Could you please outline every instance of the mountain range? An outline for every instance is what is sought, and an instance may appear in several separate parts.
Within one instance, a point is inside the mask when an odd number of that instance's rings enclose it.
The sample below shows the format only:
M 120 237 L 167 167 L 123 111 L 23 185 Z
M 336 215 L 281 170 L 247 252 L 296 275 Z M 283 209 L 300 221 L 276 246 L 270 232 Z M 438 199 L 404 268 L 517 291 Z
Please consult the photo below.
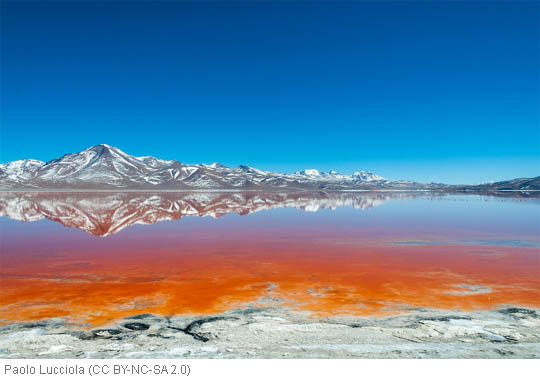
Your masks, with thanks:
M 7 190 L 180 190 L 232 190 L 287 191 L 310 190 L 326 191 L 363 190 L 444 190 L 467 191 L 540 190 L 540 177 L 510 180 L 482 185 L 466 186 L 454 186 L 436 183 L 424 183 L 402 180 L 389 180 L 368 171 L 359 171 L 349 175 L 338 173 L 334 171 L 322 172 L 315 169 L 308 169 L 289 174 L 266 171 L 243 165 L 233 168 L 216 163 L 210 164 L 185 164 L 175 160 L 164 160 L 149 156 L 135 157 L 107 144 L 101 144 L 86 149 L 81 152 L 68 154 L 48 162 L 30 159 L 19 160 L 0 165 L 0 190 Z

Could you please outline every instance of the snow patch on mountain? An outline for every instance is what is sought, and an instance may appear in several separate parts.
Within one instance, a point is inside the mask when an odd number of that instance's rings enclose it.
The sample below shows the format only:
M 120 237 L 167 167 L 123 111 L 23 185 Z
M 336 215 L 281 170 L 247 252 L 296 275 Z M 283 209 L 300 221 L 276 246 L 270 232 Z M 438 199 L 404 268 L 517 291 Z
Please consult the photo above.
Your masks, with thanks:
M 361 171 L 357 172 L 354 172 L 352 176 L 354 178 L 359 179 L 359 180 L 368 182 L 375 181 L 385 181 L 386 179 L 373 173 L 366 171 Z
M 68 154 L 46 163 L 35 160 L 22 160 L 0 165 L 0 187 L 5 188 L 79 189 L 165 189 L 169 190 L 226 189 L 274 190 L 278 189 L 301 190 L 338 190 L 387 188 L 391 187 L 408 188 L 422 184 L 402 181 L 390 181 L 373 173 L 365 171 L 356 172 L 351 175 L 342 174 L 335 171 L 323 172 L 316 169 L 307 169 L 291 174 L 263 171 L 243 164 L 234 169 L 218 163 L 187 165 L 175 160 L 164 160 L 150 156 L 133 156 L 107 144 L 101 144 L 86 149 L 81 152 Z
M 35 176 L 37 170 L 45 164 L 45 162 L 37 160 L 29 159 L 23 159 L 4 164 L 0 164 L 0 178 L 5 177 L 10 180 L 15 181 L 22 179 L 29 179 Z

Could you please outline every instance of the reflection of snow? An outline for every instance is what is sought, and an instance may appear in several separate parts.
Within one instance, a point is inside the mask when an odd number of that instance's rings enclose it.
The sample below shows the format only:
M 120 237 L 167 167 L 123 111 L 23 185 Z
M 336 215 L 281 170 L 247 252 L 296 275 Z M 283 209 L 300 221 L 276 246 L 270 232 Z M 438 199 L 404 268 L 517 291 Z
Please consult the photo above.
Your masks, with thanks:
M 392 198 L 391 193 L 329 193 L 319 192 L 276 193 L 249 192 L 239 193 L 228 192 L 224 193 L 215 192 L 211 193 L 175 193 L 169 192 L 151 193 L 52 193 L 4 193 L 0 199 L 0 215 L 23 221 L 33 221 L 46 218 L 56 221 L 70 227 L 76 227 L 98 236 L 105 236 L 113 234 L 133 224 L 151 224 L 165 220 L 175 220 L 188 215 L 219 217 L 229 213 L 244 215 L 263 210 L 289 207 L 314 212 L 323 209 L 336 209 L 342 207 L 352 207 L 358 209 L 366 209 L 379 205 Z
M 308 212 L 315 212 L 319 210 L 320 208 L 320 206 L 316 204 L 309 204 L 304 207 L 304 210 Z

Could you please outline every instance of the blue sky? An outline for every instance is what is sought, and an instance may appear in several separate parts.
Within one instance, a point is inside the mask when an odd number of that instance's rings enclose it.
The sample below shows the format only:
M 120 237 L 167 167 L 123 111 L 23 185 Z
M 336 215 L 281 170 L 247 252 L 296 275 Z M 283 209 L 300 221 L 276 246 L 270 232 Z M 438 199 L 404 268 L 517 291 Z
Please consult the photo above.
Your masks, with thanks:
M 47 160 L 100 143 L 107 143 L 135 155 L 152 155 L 188 163 L 217 162 L 233 166 L 245 164 L 263 169 L 290 172 L 310 167 L 348 173 L 358 170 L 370 170 L 388 178 L 455 183 L 468 183 L 540 175 L 539 88 L 539 6 L 538 2 L 346 2 L 335 4 L 320 2 L 238 2 L 234 3 L 144 2 L 43 3 L 1 2 L 1 127 L 0 162 L 26 158 Z

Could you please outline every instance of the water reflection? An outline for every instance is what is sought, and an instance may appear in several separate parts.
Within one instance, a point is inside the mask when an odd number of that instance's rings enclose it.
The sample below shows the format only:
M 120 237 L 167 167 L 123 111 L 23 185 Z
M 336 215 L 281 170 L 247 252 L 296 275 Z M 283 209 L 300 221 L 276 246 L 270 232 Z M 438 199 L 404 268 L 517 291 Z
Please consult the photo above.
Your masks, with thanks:
M 345 314 L 364 315 L 395 314 L 411 308 L 437 308 L 471 310 L 497 308 L 503 305 L 540 306 L 538 231 L 540 224 L 537 200 L 490 198 L 474 196 L 443 196 L 421 193 L 264 193 L 3 193 L 0 197 L 0 214 L 21 221 L 43 220 L 38 223 L 23 223 L 0 217 L 0 323 L 58 317 L 99 325 L 134 314 L 149 313 L 164 315 L 217 313 L 240 307 L 283 307 L 326 315 Z M 181 224 L 155 222 L 182 218 L 189 215 L 218 218 L 185 218 Z M 57 223 L 84 230 L 89 234 L 60 227 Z M 126 228 L 138 223 L 154 225 Z M 307 212 L 333 208 L 332 212 Z M 255 211 L 288 208 L 262 213 Z
M 12 219 L 23 221 L 34 221 L 46 218 L 69 227 L 75 227 L 97 236 L 106 236 L 114 234 L 134 224 L 151 224 L 166 220 L 177 220 L 186 216 L 210 216 L 215 218 L 231 213 L 245 215 L 264 210 L 279 208 L 292 208 L 312 212 L 322 209 L 334 209 L 347 206 L 357 209 L 368 209 L 379 205 L 392 199 L 405 199 L 423 195 L 419 193 L 386 193 L 378 192 L 344 193 L 311 192 L 285 193 L 265 193 L 255 192 L 233 193 L 204 192 L 192 193 L 165 192 L 155 193 L 135 193 L 131 192 L 117 193 L 65 193 L 27 192 L 25 193 L 4 193 L 0 198 L 0 216 L 6 216 Z

